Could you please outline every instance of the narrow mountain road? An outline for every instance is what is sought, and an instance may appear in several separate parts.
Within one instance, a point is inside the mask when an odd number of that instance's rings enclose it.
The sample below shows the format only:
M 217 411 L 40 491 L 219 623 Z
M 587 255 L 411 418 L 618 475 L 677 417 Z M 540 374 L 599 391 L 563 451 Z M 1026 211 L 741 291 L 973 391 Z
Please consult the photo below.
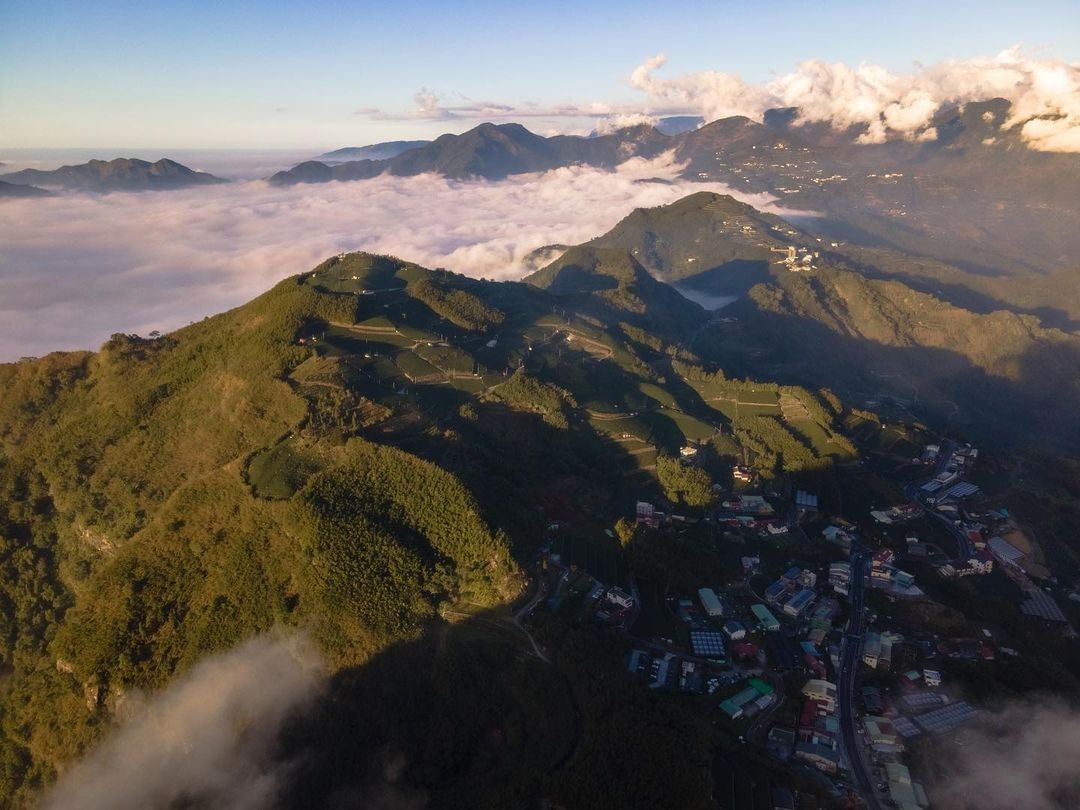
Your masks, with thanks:
M 529 615 L 546 595 L 547 591 L 546 585 L 540 578 L 533 580 L 539 583 L 535 593 L 526 604 L 513 614 L 513 622 L 528 638 L 536 656 L 546 663 L 551 664 L 550 660 L 542 650 L 531 633 L 525 625 L 522 620 Z

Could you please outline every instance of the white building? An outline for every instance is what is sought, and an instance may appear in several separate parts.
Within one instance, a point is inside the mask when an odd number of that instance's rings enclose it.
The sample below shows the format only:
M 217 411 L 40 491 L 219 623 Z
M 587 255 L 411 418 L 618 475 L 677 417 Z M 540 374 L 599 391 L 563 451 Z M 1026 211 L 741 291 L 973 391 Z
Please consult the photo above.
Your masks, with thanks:
M 723 606 L 716 594 L 711 588 L 701 588 L 698 592 L 699 599 L 707 615 L 711 617 L 722 617 L 724 613 Z

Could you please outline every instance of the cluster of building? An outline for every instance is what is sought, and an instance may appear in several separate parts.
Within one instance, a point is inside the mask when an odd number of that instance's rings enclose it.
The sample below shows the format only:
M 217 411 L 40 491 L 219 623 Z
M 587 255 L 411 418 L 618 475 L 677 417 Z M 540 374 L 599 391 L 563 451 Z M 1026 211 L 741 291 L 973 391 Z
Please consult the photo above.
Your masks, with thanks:
M 779 608 L 790 617 L 797 619 L 803 616 L 817 598 L 817 575 L 812 571 L 794 566 L 766 588 L 764 595 L 767 602 Z
M 720 709 L 729 719 L 733 720 L 752 717 L 761 711 L 770 707 L 776 700 L 773 687 L 762 679 L 756 677 L 749 679 L 747 686 L 720 704 Z
M 927 444 L 919 460 L 927 465 L 939 465 L 943 468 L 932 480 L 923 485 L 922 490 L 929 503 L 933 503 L 941 497 L 951 488 L 957 485 L 979 457 L 978 449 L 966 444 L 954 449 L 948 457 L 942 460 L 940 454 L 942 449 L 936 444 Z M 967 484 L 962 491 L 971 490 L 966 494 L 973 494 L 978 488 L 972 484 Z
M 894 700 L 887 700 L 876 687 L 863 687 L 862 698 L 866 713 L 863 724 L 875 761 L 898 764 L 905 749 L 905 742 L 924 735 L 936 736 L 950 733 L 978 716 L 978 710 L 965 701 L 952 701 L 939 691 L 911 691 Z
M 835 592 L 845 596 L 849 593 L 851 577 L 851 566 L 849 562 L 845 561 L 839 561 L 829 564 L 828 581 Z
M 784 256 L 779 262 L 792 272 L 798 272 L 811 271 L 815 269 L 814 260 L 820 258 L 820 251 L 812 251 L 805 247 L 798 247 L 790 245 L 783 248 L 770 248 L 771 252 L 779 253 Z M 785 193 L 797 193 L 797 190 L 782 188 L 777 189 Z
M 920 784 L 912 779 L 910 771 L 901 761 L 907 741 L 923 735 L 939 735 L 951 732 L 977 715 L 977 710 L 965 702 L 950 702 L 942 693 L 931 691 L 917 691 L 908 693 L 893 701 L 886 701 L 878 688 L 864 687 L 862 697 L 866 713 L 863 717 L 860 731 L 883 780 L 879 786 L 887 795 L 892 806 L 909 810 L 930 807 L 925 791 Z M 928 686 L 933 681 L 929 670 L 923 673 Z
M 884 510 L 874 510 L 870 513 L 876 522 L 883 524 L 887 524 L 904 523 L 918 518 L 922 516 L 922 510 L 911 504 L 900 504 Z
M 911 574 L 900 569 L 895 566 L 895 553 L 887 548 L 881 548 L 874 552 L 871 563 L 870 586 L 888 591 L 893 595 L 906 596 L 921 596 L 923 592 L 915 586 L 915 577 Z
M 809 626 L 805 640 L 816 648 L 821 648 L 832 629 L 834 619 L 839 612 L 839 603 L 833 597 L 823 597 L 808 614 L 808 622 Z
M 871 669 L 888 669 L 892 667 L 893 647 L 903 640 L 903 636 L 897 633 L 888 630 L 880 632 L 868 631 L 864 636 L 862 660 Z
M 986 575 L 992 572 L 994 564 L 993 556 L 984 550 L 978 550 L 967 559 L 962 561 L 953 561 L 938 567 L 938 573 L 946 578 L 964 577 L 975 575 Z
M 775 509 L 762 495 L 754 494 L 732 494 L 721 497 L 719 504 L 720 510 L 735 518 L 756 519 L 766 519 L 775 515 Z
M 831 544 L 838 546 L 846 552 L 850 552 L 853 543 L 856 537 L 853 527 L 845 521 L 836 520 L 833 524 L 826 527 L 822 533 L 826 541 Z
M 732 471 L 733 480 L 745 484 L 749 484 L 753 482 L 755 475 L 752 469 L 745 465 L 735 465 Z
M 980 494 L 979 486 L 963 479 L 978 457 L 978 449 L 966 444 L 952 451 L 948 457 L 942 459 L 940 446 L 931 443 L 924 451 L 921 460 L 944 468 L 935 477 L 921 485 L 918 494 L 923 503 L 941 520 L 950 526 L 959 543 L 959 556 L 948 562 L 935 563 L 938 573 L 946 578 L 991 574 L 994 569 L 995 561 L 1018 569 L 1018 551 L 1000 538 L 992 539 L 994 530 L 1009 521 L 1006 511 L 982 510 L 970 505 L 971 499 Z M 924 556 L 922 545 L 910 541 L 909 552 L 913 556 Z
M 807 681 L 802 690 L 806 699 L 803 704 L 793 750 L 794 757 L 827 773 L 836 774 L 840 766 L 839 739 L 840 734 L 836 686 L 829 681 L 815 678 Z

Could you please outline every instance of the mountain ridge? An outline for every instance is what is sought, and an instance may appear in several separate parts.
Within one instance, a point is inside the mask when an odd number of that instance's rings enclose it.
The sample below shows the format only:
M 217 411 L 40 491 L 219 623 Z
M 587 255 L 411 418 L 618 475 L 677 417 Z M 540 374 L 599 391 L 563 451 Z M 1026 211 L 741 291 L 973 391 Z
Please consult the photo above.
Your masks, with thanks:
M 888 396 L 944 423 L 956 418 L 986 441 L 1033 442 L 1050 447 L 1057 441 L 1080 449 L 1080 424 L 1073 406 L 1080 401 L 1080 335 L 1046 326 L 1037 316 L 988 301 L 985 310 L 972 311 L 927 290 L 915 289 L 895 271 L 880 271 L 872 258 L 903 266 L 910 258 L 896 252 L 874 257 L 840 244 L 825 242 L 774 215 L 764 213 L 727 195 L 699 191 L 672 204 L 633 211 L 607 232 L 580 246 L 591 250 L 624 252 L 656 277 L 686 292 L 733 301 L 691 347 L 705 358 L 749 377 L 766 369 L 772 377 L 789 383 L 825 385 L 854 400 Z M 579 248 L 570 248 L 562 257 L 526 280 L 549 276 Z
M 380 160 L 391 159 L 408 150 L 428 145 L 431 140 L 396 140 L 355 147 L 345 147 L 326 152 L 315 157 L 314 160 L 331 163 L 351 161 L 363 159 Z
M 171 159 L 163 158 L 153 163 L 135 158 L 117 158 L 109 161 L 94 159 L 84 164 L 66 165 L 54 170 L 25 169 L 20 171 L 0 175 L 0 181 L 16 184 L 38 184 L 42 186 L 85 191 L 99 192 L 141 190 L 168 190 L 229 182 L 206 173 L 195 171 Z
M 653 786 L 603 787 L 624 806 L 638 797 L 679 796 L 680 807 L 708 804 L 707 748 L 691 714 L 652 697 L 618 709 L 637 687 L 600 676 L 620 656 L 593 628 L 537 629 L 540 641 L 513 621 L 512 600 L 532 596 L 523 573 L 552 519 L 603 538 L 611 516 L 643 492 L 661 494 L 654 471 L 658 453 L 674 455 L 691 440 L 730 449 L 729 415 L 704 401 L 673 364 L 686 313 L 705 314 L 669 289 L 675 319 L 638 305 L 664 287 L 623 250 L 572 249 L 552 278 L 554 293 L 534 284 L 480 281 L 385 256 L 342 254 L 281 282 L 246 304 L 162 336 L 115 335 L 96 352 L 57 353 L 0 368 L 0 561 L 21 571 L 0 581 L 0 603 L 18 608 L 0 639 L 9 679 L 0 734 L 4 796 L 27 804 L 121 715 L 131 689 L 158 690 L 206 656 L 273 629 L 303 631 L 321 651 L 331 672 L 328 712 L 365 718 L 331 740 L 350 759 L 302 758 L 297 767 L 323 769 L 331 784 L 363 778 L 389 736 L 425 761 L 401 777 L 442 804 L 477 805 L 493 795 L 564 797 L 593 795 L 595 773 L 656 774 Z M 816 451 L 777 419 L 739 422 L 761 466 L 826 482 L 846 445 L 831 413 L 821 410 L 819 431 L 835 439 Z M 605 741 L 587 728 L 621 710 L 620 723 L 688 729 L 658 750 L 646 750 L 636 733 Z M 501 756 L 542 764 L 491 771 L 485 766 L 492 723 L 527 723 L 530 733 Z M 467 710 L 439 733 L 439 749 L 423 749 L 434 717 L 452 721 L 421 686 L 441 682 Z M 285 730 L 288 746 L 326 745 L 328 724 L 307 736 L 314 715 Z M 297 808 L 335 791 L 318 779 L 295 798 Z M 741 383 L 710 379 L 738 398 Z M 350 692 L 380 672 L 382 686 Z M 786 395 L 816 402 L 812 392 L 785 388 Z M 573 278 L 572 264 L 600 290 Z M 475 676 L 445 680 L 463 667 Z M 576 712 L 588 722 L 558 723 Z M 600 768 L 613 751 L 621 764 Z

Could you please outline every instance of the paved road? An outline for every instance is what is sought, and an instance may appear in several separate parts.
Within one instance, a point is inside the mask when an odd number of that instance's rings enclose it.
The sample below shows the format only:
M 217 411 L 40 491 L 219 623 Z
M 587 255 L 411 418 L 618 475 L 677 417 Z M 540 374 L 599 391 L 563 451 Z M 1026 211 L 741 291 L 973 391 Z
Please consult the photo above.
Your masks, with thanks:
M 845 757 L 858 791 L 871 810 L 880 810 L 881 806 L 872 775 L 856 730 L 858 718 L 854 700 L 854 688 L 861 658 L 865 619 L 864 600 L 864 583 L 871 557 L 871 550 L 861 545 L 854 545 L 851 554 L 851 579 L 849 587 L 849 599 L 851 610 L 848 627 L 843 638 L 837 687 L 840 716 L 841 736 Z

